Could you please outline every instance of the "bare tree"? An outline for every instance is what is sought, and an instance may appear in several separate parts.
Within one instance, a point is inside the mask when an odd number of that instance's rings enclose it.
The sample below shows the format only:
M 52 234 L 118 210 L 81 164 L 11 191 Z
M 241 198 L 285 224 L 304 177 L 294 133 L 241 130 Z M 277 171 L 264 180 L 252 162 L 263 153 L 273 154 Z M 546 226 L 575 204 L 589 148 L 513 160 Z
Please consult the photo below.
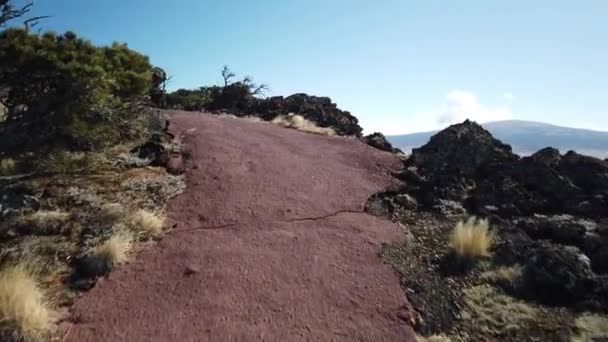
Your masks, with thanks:
M 236 76 L 233 72 L 232 73 L 228 67 L 229 66 L 224 66 L 221 73 L 224 80 L 224 87 L 226 87 L 230 84 L 230 80 Z
M 263 84 L 257 85 L 253 82 L 253 78 L 250 76 L 245 76 L 241 82 L 241 83 L 249 88 L 253 96 L 260 96 L 264 94 L 265 92 L 269 90 L 269 88 L 267 84 Z
M 0 0 L 0 27 L 6 26 L 4 25 L 11 20 L 23 17 L 28 14 L 31 10 L 34 2 L 30 1 L 23 6 L 19 7 L 15 5 L 12 0 Z M 24 24 L 27 31 L 32 28 L 38 24 L 39 20 L 50 17 L 48 16 L 36 16 L 24 20 Z
M 253 85 L 252 90 L 252 95 L 257 96 L 261 96 L 265 94 L 265 92 L 269 90 L 269 88 L 267 84 L 261 84 L 257 86 Z

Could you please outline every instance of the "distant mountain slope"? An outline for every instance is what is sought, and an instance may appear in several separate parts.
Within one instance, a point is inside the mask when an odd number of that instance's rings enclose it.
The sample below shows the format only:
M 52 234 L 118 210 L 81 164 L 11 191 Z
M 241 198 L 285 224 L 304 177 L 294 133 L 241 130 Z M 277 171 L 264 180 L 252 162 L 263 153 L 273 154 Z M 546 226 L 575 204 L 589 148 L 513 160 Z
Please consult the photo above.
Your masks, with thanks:
M 481 124 L 486 129 L 495 137 L 503 142 L 511 145 L 515 153 L 522 155 L 528 155 L 537 151 L 542 148 L 549 146 L 559 149 L 563 154 L 569 150 L 574 150 L 579 153 L 604 158 L 608 157 L 608 132 L 595 131 L 582 129 L 563 127 L 544 123 L 518 120 L 507 120 Z M 411 149 L 424 145 L 436 131 L 402 135 L 386 136 L 393 145 L 402 149 L 407 153 L 411 152 Z

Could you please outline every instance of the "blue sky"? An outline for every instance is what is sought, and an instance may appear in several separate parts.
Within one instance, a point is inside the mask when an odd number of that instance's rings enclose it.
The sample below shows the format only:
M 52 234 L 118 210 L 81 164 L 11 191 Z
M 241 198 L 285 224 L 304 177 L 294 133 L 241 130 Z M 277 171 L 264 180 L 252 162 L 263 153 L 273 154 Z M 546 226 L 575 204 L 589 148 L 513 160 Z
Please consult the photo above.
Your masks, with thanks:
M 126 42 L 131 47 L 150 56 L 153 63 L 164 68 L 173 77 L 171 88 L 190 88 L 220 82 L 220 69 L 226 64 L 239 75 L 251 75 L 257 81 L 269 84 L 273 96 L 300 92 L 331 97 L 341 108 L 350 111 L 359 118 L 366 132 L 381 131 L 387 134 L 405 133 L 438 128 L 468 117 L 482 122 L 509 118 L 541 121 L 568 126 L 608 130 L 608 0 L 552 1 L 424 0 L 415 1 L 395 0 L 362 1 L 358 0 L 174 0 L 35 0 L 35 14 L 49 14 L 54 17 L 43 22 L 43 28 L 60 32 L 70 29 L 99 44 L 108 44 L 114 41 Z

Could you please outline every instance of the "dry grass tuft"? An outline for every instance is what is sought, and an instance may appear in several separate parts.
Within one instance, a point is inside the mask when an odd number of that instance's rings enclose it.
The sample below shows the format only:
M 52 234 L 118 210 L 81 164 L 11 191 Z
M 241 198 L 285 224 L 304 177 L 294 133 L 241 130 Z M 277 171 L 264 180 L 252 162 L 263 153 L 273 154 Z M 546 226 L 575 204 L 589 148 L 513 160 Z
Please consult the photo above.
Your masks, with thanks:
M 4 158 L 0 159 L 0 176 L 5 176 L 10 175 L 16 173 L 17 169 L 17 164 L 15 160 L 11 158 Z
M 161 236 L 163 232 L 166 224 L 166 217 L 159 211 L 152 212 L 147 210 L 142 209 L 135 212 L 127 218 L 127 223 L 128 227 L 133 231 L 144 236 L 151 237 L 156 237 Z
M 41 210 L 28 215 L 23 218 L 24 223 L 32 225 L 36 227 L 46 229 L 53 228 L 66 223 L 72 218 L 71 214 L 66 212 L 56 210 L 50 211 Z
M 19 341 L 23 340 L 30 341 L 39 341 L 45 339 L 52 331 L 54 327 L 54 323 L 58 316 L 56 312 L 52 309 L 39 285 L 29 268 L 23 265 L 17 265 L 6 268 L 0 274 L 0 339 L 3 337 Z
M 111 222 L 116 221 L 124 217 L 125 213 L 124 206 L 119 203 L 109 203 L 103 205 L 100 210 L 100 215 L 103 219 Z
M 264 122 L 266 121 L 263 120 L 259 117 L 250 115 L 246 116 L 242 116 L 240 117 L 233 114 L 223 113 L 225 114 L 220 114 L 220 117 L 226 118 L 239 119 L 247 120 L 247 121 L 259 123 Z
M 422 336 L 416 336 L 416 342 L 451 342 L 452 340 L 448 337 L 442 334 L 440 335 L 434 335 L 426 337 Z
M 317 134 L 321 135 L 332 136 L 336 135 L 335 131 L 331 128 L 325 127 L 319 127 L 314 123 L 306 119 L 300 115 L 290 114 L 288 115 L 282 115 L 277 117 L 271 121 L 274 124 L 287 128 L 291 128 L 306 132 Z
M 255 116 L 246 116 L 242 118 L 248 121 L 257 123 L 261 123 L 266 122 L 259 117 Z
M 527 323 L 539 321 L 542 312 L 524 302 L 505 295 L 499 292 L 491 286 L 487 285 L 482 285 L 463 290 L 466 307 L 463 313 L 463 319 L 469 322 L 472 326 L 476 327 L 489 334 L 503 334 L 509 331 L 521 329 Z
M 478 220 L 474 217 L 470 217 L 466 222 L 462 221 L 458 222 L 454 229 L 450 238 L 450 244 L 452 249 L 458 256 L 471 258 L 487 256 L 489 255 L 489 251 L 493 243 L 493 237 L 489 230 L 489 222 L 485 219 Z
M 608 338 L 608 317 L 595 314 L 587 313 L 582 315 L 575 320 L 575 327 L 576 335 L 572 337 L 571 342 L 601 341 L 603 337 L 604 339 Z
M 128 261 L 133 244 L 134 239 L 131 233 L 123 231 L 118 231 L 109 239 L 100 245 L 94 248 L 93 255 L 109 264 L 116 265 L 122 264 Z
M 517 282 L 522 276 L 522 267 L 519 265 L 515 265 L 513 266 L 505 267 L 501 267 L 494 270 L 484 272 L 480 275 L 480 279 L 488 281 L 492 283 L 501 284 L 511 284 Z
M 0 123 L 4 122 L 7 118 L 8 108 L 2 104 L 0 104 Z

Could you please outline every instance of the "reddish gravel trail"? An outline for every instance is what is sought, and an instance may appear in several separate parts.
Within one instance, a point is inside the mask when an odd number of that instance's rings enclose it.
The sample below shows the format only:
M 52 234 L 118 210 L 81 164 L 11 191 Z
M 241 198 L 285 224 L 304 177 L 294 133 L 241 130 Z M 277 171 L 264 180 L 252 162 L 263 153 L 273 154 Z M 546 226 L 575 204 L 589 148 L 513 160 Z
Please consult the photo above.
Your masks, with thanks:
M 364 203 L 371 194 L 382 190 L 393 182 L 388 172 L 397 168 L 399 163 L 395 156 L 371 148 L 353 139 L 320 136 L 234 118 L 173 112 L 171 122 L 172 131 L 184 134 L 186 146 L 192 151 L 193 164 L 187 175 L 188 190 L 170 203 L 169 216 L 177 225 L 162 241 L 142 252 L 134 262 L 117 270 L 77 301 L 72 310 L 78 322 L 70 326 L 66 341 L 412 341 L 413 334 L 408 322 L 407 302 L 394 272 L 376 257 L 382 243 L 399 241 L 401 234 L 397 225 L 363 213 Z

